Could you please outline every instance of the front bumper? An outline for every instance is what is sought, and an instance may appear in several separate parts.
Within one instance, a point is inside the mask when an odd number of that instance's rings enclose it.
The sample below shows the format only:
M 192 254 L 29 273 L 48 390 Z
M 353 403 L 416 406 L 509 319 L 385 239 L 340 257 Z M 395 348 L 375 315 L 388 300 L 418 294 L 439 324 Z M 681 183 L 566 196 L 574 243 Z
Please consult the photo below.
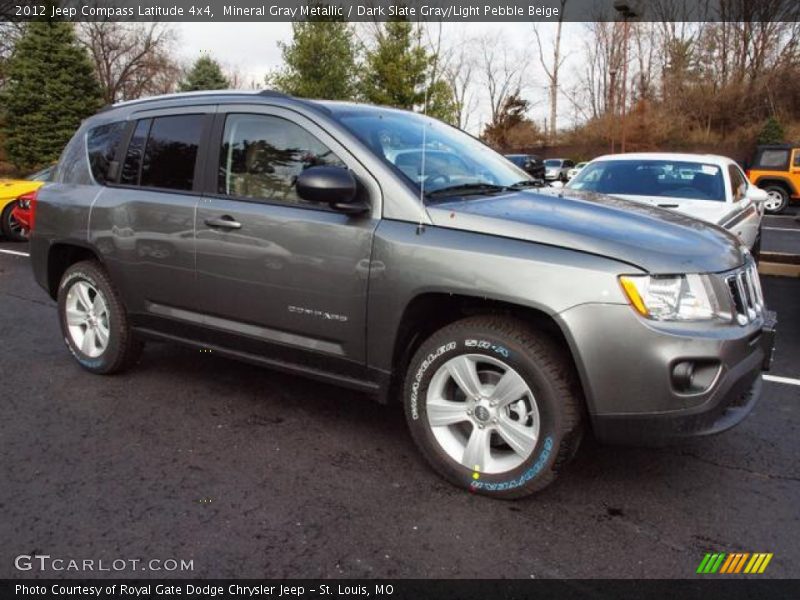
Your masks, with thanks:
M 657 444 L 686 437 L 716 434 L 737 425 L 751 412 L 761 396 L 761 371 L 769 369 L 772 360 L 776 323 L 775 314 L 767 311 L 764 317 L 746 327 L 726 325 L 703 327 L 696 324 L 653 324 L 638 317 L 627 305 L 585 305 L 565 312 L 560 317 L 567 329 L 583 383 L 594 433 L 599 440 L 610 443 Z M 688 392 L 676 390 L 675 366 L 687 361 L 701 365 L 711 374 L 701 389 Z

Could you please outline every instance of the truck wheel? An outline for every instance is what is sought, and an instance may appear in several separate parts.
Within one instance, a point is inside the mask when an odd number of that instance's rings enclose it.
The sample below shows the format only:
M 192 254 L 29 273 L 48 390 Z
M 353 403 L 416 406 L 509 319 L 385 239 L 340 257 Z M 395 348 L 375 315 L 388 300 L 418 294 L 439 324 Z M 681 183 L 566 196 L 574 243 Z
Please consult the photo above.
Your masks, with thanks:
M 22 242 L 26 241 L 25 233 L 21 225 L 13 215 L 12 213 L 13 209 L 16 205 L 16 201 L 15 201 L 8 204 L 0 217 L 0 229 L 4 237 L 11 241 L 18 242 Z
M 582 435 L 580 388 L 570 359 L 561 347 L 522 321 L 509 318 L 486 316 L 465 319 L 441 329 L 422 344 L 411 361 L 404 385 L 405 412 L 412 436 L 422 453 L 435 470 L 452 483 L 478 493 L 501 498 L 519 498 L 542 489 L 553 481 L 562 466 L 575 454 Z
M 768 185 L 763 188 L 768 194 L 768 198 L 764 204 L 765 212 L 771 214 L 779 214 L 785 209 L 789 201 L 789 195 L 786 189 L 779 185 Z
M 70 266 L 62 277 L 58 290 L 58 308 L 61 328 L 67 347 L 83 368 L 97 374 L 110 374 L 123 371 L 135 362 L 141 354 L 142 343 L 134 337 L 126 311 L 117 291 L 104 269 L 96 261 L 83 261 Z

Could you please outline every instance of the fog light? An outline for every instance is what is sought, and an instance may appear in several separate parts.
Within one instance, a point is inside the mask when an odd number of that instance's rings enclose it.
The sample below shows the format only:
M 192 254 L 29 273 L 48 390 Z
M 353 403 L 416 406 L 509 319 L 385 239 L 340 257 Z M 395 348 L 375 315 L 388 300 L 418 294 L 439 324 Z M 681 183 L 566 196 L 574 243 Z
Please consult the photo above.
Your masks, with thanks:
M 720 362 L 713 360 L 685 360 L 677 363 L 673 366 L 671 375 L 672 385 L 676 392 L 683 394 L 696 394 L 703 393 L 709 390 L 716 380 L 720 369 Z

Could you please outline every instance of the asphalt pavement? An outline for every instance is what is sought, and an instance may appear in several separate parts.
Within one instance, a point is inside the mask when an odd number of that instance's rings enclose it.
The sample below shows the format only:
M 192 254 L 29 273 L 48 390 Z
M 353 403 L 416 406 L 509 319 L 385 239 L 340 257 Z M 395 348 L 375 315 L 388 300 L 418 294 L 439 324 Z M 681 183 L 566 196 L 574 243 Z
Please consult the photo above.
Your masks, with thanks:
M 791 207 L 791 211 L 787 210 L 785 214 L 774 216 L 765 216 L 762 223 L 762 251 L 784 254 L 800 254 L 800 222 L 796 207 Z
M 60 340 L 54 303 L 34 283 L 26 256 L 0 252 L 0 505 L 0 578 L 44 576 L 340 577 L 513 578 L 566 577 L 691 578 L 706 552 L 771 552 L 775 555 L 763 577 L 797 577 L 800 563 L 800 385 L 766 381 L 764 396 L 752 415 L 737 428 L 720 436 L 658 449 L 606 447 L 589 440 L 557 483 L 535 497 L 511 503 L 478 497 L 449 486 L 424 464 L 409 438 L 400 406 L 378 406 L 357 393 L 168 344 L 148 344 L 141 363 L 125 375 L 102 377 L 82 372 Z M 772 375 L 800 381 L 800 279 L 766 277 L 763 281 L 768 304 L 779 313 L 778 351 Z M 21 554 L 45 554 L 66 559 L 193 560 L 193 571 L 92 573 L 17 571 L 13 558 Z M 25 253 L 25 245 L 1 243 L 0 250 Z

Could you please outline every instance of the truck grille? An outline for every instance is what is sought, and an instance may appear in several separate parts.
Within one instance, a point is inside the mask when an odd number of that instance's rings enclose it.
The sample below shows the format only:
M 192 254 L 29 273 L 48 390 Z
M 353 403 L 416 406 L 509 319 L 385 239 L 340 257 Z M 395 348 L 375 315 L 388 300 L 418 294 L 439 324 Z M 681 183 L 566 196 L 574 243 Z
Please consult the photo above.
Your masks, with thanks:
M 734 317 L 738 324 L 745 325 L 762 316 L 765 308 L 764 300 L 756 265 L 754 262 L 749 262 L 745 267 L 726 277 L 725 281 L 730 292 Z

